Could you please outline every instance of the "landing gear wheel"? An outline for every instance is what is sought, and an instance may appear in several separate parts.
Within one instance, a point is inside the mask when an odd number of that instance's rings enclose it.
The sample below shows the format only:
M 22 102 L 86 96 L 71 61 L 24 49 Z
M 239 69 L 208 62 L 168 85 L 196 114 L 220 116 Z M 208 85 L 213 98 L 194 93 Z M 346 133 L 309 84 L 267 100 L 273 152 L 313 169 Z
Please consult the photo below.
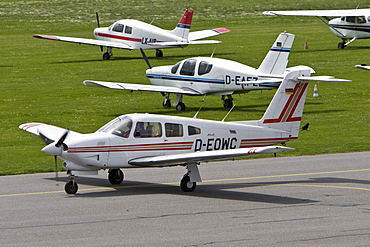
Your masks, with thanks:
M 114 185 L 119 184 L 121 184 L 124 178 L 124 176 L 123 172 L 119 169 L 112 169 L 109 173 L 108 178 L 109 182 Z
M 157 49 L 156 52 L 156 57 L 163 57 L 163 52 L 161 50 Z
M 108 52 L 105 52 L 103 55 L 103 60 L 109 60 L 111 56 L 112 55 Z
M 338 45 L 338 49 L 344 49 L 345 47 L 345 42 L 339 42 Z
M 163 107 L 168 108 L 172 107 L 171 106 L 171 104 L 170 99 L 166 99 L 168 98 L 164 99 L 163 104 L 162 102 Z
M 65 186 L 65 192 L 68 194 L 76 194 L 76 193 L 78 190 L 78 186 L 76 182 L 74 181 L 70 181 L 66 183 Z
M 185 111 L 186 108 L 184 103 L 180 102 L 176 107 L 176 110 L 179 111 Z
M 180 185 L 181 188 L 183 192 L 191 192 L 195 190 L 196 186 L 196 182 L 190 182 L 190 178 L 188 174 L 185 174 L 181 180 Z
M 233 101 L 230 99 L 225 99 L 223 102 L 224 107 L 227 108 L 232 108 L 233 104 Z

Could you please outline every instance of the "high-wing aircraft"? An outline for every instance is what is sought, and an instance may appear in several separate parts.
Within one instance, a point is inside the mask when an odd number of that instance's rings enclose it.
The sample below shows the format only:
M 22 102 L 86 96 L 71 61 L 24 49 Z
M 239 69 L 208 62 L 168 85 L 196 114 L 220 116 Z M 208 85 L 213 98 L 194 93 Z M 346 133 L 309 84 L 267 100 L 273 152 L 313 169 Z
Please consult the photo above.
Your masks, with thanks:
M 210 95 L 221 96 L 224 106 L 229 108 L 233 107 L 232 94 L 245 93 L 255 90 L 269 90 L 278 88 L 281 81 L 288 62 L 288 59 L 295 35 L 287 33 L 281 33 L 273 44 L 268 53 L 258 68 L 254 68 L 234 61 L 210 57 L 195 57 L 182 60 L 174 65 L 154 67 L 147 70 L 146 75 L 149 79 L 152 85 L 121 83 L 108 82 L 85 80 L 84 84 L 90 86 L 99 86 L 113 89 L 117 89 L 161 92 L 164 97 L 163 106 L 167 108 L 171 106 L 169 95 L 172 93 L 178 94 L 173 104 L 180 111 L 185 111 L 185 105 L 182 100 L 183 95 L 198 96 Z
M 120 184 L 123 180 L 123 173 L 120 168 L 133 168 L 183 166 L 188 170 L 181 180 L 180 187 L 185 192 L 190 192 L 194 190 L 197 182 L 202 182 L 198 168 L 199 163 L 208 161 L 260 154 L 276 153 L 293 149 L 280 146 L 270 146 L 277 144 L 283 144 L 288 141 L 297 139 L 305 101 L 308 85 L 307 81 L 345 81 L 328 77 L 310 77 L 311 69 L 307 67 L 305 69 L 292 71 L 287 73 L 265 113 L 261 119 L 256 121 L 239 121 L 233 122 L 215 121 L 181 117 L 147 114 L 128 114 L 117 117 L 92 134 L 83 134 L 42 123 L 28 123 L 20 125 L 19 128 L 39 136 L 48 144 L 41 151 L 64 160 L 63 167 L 68 170 L 70 181 L 65 184 L 65 191 L 69 194 L 75 194 L 79 188 L 73 177 L 79 175 L 96 175 L 100 169 L 109 169 L 108 180 L 113 184 Z
M 90 39 L 58 36 L 46 35 L 34 35 L 33 37 L 45 39 L 61 41 L 100 46 L 103 52 L 103 47 L 107 47 L 107 51 L 103 55 L 104 60 L 110 59 L 112 55 L 112 48 L 126 49 L 128 50 L 151 49 L 156 49 L 156 57 L 163 57 L 163 52 L 159 49 L 179 47 L 185 47 L 194 44 L 208 44 L 221 43 L 221 41 L 209 40 L 198 40 L 205 38 L 229 32 L 230 30 L 223 28 L 218 28 L 214 29 L 191 32 L 190 31 L 193 13 L 194 11 L 186 9 L 183 15 L 174 30 L 165 30 L 150 24 L 145 23 L 134 19 L 126 19 L 120 20 L 107 27 L 100 27 L 98 16 L 98 28 L 94 29 L 94 36 L 96 39 Z
M 331 31 L 343 41 L 338 43 L 338 48 L 342 49 L 344 48 L 357 39 L 365 39 L 370 38 L 370 9 L 350 9 L 346 10 L 309 10 L 287 11 L 266 11 L 262 14 L 269 15 L 275 15 L 298 16 L 314 16 L 318 17 L 328 24 Z M 335 17 L 341 17 L 339 18 L 333 18 Z

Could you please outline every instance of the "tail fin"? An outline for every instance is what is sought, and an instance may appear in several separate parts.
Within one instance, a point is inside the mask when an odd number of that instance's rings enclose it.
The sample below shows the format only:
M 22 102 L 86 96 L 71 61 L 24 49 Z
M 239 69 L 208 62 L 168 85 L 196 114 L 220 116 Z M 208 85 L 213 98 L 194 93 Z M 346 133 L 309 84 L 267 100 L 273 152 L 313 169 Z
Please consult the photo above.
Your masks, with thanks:
M 308 68 L 306 69 L 296 70 L 286 73 L 283 80 L 261 120 L 258 121 L 258 125 L 275 129 L 286 131 L 290 134 L 290 139 L 294 139 L 298 138 L 299 129 L 305 103 L 308 86 L 308 81 L 342 82 L 349 82 L 349 80 L 338 79 L 328 76 L 324 76 L 310 77 L 312 69 Z
M 287 65 L 290 52 L 295 36 L 295 35 L 287 33 L 281 33 L 276 40 L 272 46 L 270 50 L 257 70 L 261 73 L 266 74 L 282 75 L 285 70 Z
M 177 25 L 176 28 L 171 31 L 171 33 L 177 36 L 181 37 L 185 39 L 188 39 L 188 36 L 189 34 L 192 21 L 193 13 L 194 11 L 186 9 L 183 15 Z

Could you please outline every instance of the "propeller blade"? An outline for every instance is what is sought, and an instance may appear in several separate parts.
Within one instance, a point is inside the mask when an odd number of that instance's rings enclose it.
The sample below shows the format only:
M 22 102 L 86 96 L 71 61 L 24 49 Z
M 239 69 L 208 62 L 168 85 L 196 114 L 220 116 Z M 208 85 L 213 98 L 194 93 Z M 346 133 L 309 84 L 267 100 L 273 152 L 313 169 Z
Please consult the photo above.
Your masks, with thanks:
M 57 160 L 57 156 L 54 156 L 55 164 L 55 178 L 57 183 L 59 181 L 58 174 L 58 169 Z
M 98 12 L 96 12 L 96 18 L 98 27 L 100 28 L 100 22 Z
M 47 145 L 54 142 L 55 141 L 47 137 L 41 132 L 39 132 L 39 136 Z
M 142 48 L 140 48 L 140 50 L 144 59 L 146 63 L 150 70 L 152 68 L 147 57 Z
M 58 141 L 55 145 L 56 147 L 60 147 L 61 146 L 68 135 L 69 131 L 69 129 L 66 130 L 66 131 Z

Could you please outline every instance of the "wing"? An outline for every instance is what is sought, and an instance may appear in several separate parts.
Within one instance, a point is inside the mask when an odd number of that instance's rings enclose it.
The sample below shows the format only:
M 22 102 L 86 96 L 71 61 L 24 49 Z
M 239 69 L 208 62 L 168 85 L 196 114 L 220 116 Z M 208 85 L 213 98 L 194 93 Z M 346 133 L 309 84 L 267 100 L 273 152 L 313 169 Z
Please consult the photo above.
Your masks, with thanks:
M 36 135 L 41 137 L 45 143 L 49 144 L 59 139 L 66 131 L 66 129 L 42 123 L 27 123 L 19 126 L 19 128 L 28 132 Z M 68 136 L 76 136 L 81 135 L 81 134 L 70 130 Z
M 222 43 L 221 41 L 213 40 L 201 40 L 203 41 L 198 41 L 180 42 L 164 42 L 148 43 L 148 45 L 155 46 L 181 46 L 179 47 L 186 46 L 196 44 L 211 44 Z
M 192 41 L 205 38 L 214 36 L 219 35 L 221 34 L 230 32 L 231 31 L 225 28 L 215 28 L 217 29 L 208 30 L 204 30 L 200 31 L 190 32 L 188 38 L 189 41 Z
M 355 65 L 356 69 L 357 68 L 363 69 L 370 70 L 370 66 L 364 65 L 366 64 L 362 64 L 360 65 Z
M 149 157 L 138 158 L 130 160 L 128 163 L 132 165 L 139 166 L 156 167 L 180 165 L 184 165 L 190 163 L 204 162 L 223 159 L 231 159 L 237 157 L 248 156 L 260 154 L 269 154 L 281 152 L 286 151 L 294 150 L 295 149 L 279 146 L 267 146 L 265 147 L 247 148 L 233 149 L 227 150 L 205 151 L 196 152 L 180 154 Z
M 149 85 L 141 84 L 119 83 L 108 82 L 96 81 L 92 81 L 86 80 L 82 83 L 87 86 L 104 87 L 110 88 L 113 89 L 120 89 L 134 91 L 147 91 L 160 92 L 175 93 L 191 95 L 202 95 L 202 94 L 189 88 L 183 88 L 164 86 Z
M 276 15 L 297 16 L 322 16 L 328 17 L 349 16 L 361 16 L 365 15 L 366 11 L 368 14 L 369 10 L 367 9 L 349 9 L 347 10 L 307 10 L 287 11 L 266 11 L 262 13 L 265 15 Z
M 123 49 L 127 49 L 132 50 L 133 48 L 125 43 L 119 42 L 105 41 L 93 39 L 78 38 L 72 37 L 57 36 L 41 35 L 33 35 L 33 37 L 38 38 L 53 40 L 68 42 L 91 45 L 109 47 Z

